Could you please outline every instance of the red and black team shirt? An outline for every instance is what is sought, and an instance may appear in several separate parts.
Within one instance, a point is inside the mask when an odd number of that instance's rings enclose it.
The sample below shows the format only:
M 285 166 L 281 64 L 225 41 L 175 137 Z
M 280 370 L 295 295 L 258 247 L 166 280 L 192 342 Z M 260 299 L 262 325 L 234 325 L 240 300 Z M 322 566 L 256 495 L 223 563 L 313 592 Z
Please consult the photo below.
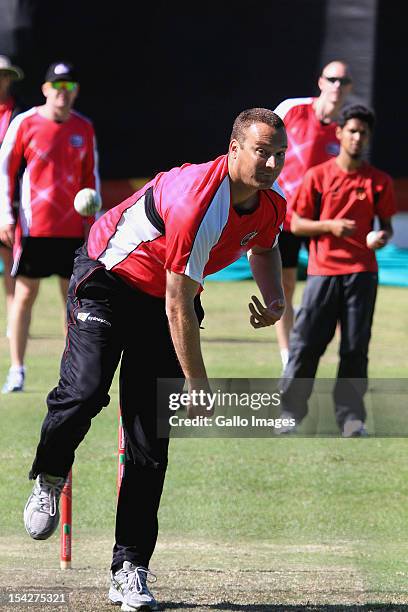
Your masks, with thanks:
M 92 227 L 88 239 L 88 252 L 89 256 L 120 276 L 129 284 L 153 296 L 164 297 L 166 288 L 166 269 L 186 275 L 202 285 L 204 277 L 226 267 L 255 245 L 265 248 L 275 247 L 285 214 L 285 199 L 279 187 L 275 184 L 272 189 L 259 192 L 259 206 L 250 214 L 238 214 L 231 204 L 227 154 L 212 161 L 200 165 L 187 164 L 159 174 L 139 191 L 126 200 L 103 215 Z
M 317 98 L 309 97 L 307 98 L 295 98 L 285 100 L 278 105 L 274 112 L 279 115 L 284 122 L 287 134 L 288 144 L 284 167 L 278 181 L 282 188 L 287 199 L 288 210 L 284 226 L 285 231 L 289 231 L 293 205 L 293 200 L 297 190 L 302 181 L 306 171 L 316 165 L 324 162 L 339 154 L 339 142 L 335 134 L 337 123 L 323 124 L 317 119 L 312 105 Z
M 88 187 L 99 190 L 99 179 L 97 167 L 97 156 L 94 131 L 90 121 L 75 111 L 71 111 L 68 121 L 60 123 L 43 117 L 35 107 L 16 116 L 9 126 L 0 150 L 0 225 L 14 224 L 12 204 L 16 180 L 22 165 L 24 169 L 20 186 L 20 205 L 16 233 L 16 242 L 22 236 L 43 237 L 80 238 L 84 236 L 84 220 L 74 209 L 73 203 L 76 193 L 83 188 Z
M 391 176 L 364 162 L 356 171 L 344 172 L 333 159 L 329 161 L 314 167 L 307 172 L 303 182 L 296 195 L 293 208 L 300 217 L 317 220 L 339 219 L 346 218 L 356 221 L 356 232 L 349 236 L 337 237 L 329 233 L 311 238 L 309 252 L 308 275 L 339 275 L 365 271 L 377 272 L 378 267 L 374 251 L 366 247 L 366 235 L 372 230 L 374 217 L 385 219 L 390 218 L 396 211 L 395 197 Z

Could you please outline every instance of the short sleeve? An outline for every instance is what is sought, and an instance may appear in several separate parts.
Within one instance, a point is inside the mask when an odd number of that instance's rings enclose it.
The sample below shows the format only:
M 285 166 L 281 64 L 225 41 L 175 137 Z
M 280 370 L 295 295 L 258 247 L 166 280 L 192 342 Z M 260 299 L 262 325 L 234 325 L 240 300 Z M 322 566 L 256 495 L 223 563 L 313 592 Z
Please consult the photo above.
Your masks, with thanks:
M 391 177 L 385 173 L 383 176 L 385 180 L 382 180 L 381 183 L 374 187 L 374 194 L 375 214 L 382 219 L 391 218 L 396 212 L 396 200 L 393 182 Z
M 293 210 L 301 217 L 309 219 L 313 219 L 314 215 L 315 203 L 318 191 L 316 187 L 316 182 L 314 173 L 312 171 L 308 171 L 305 176 L 295 195 L 294 199 Z
M 228 177 L 225 178 L 210 202 L 206 206 L 201 202 L 184 202 L 184 205 L 176 203 L 168 209 L 165 222 L 166 250 L 165 269 L 181 274 L 185 274 L 202 285 L 203 281 L 204 269 L 208 261 L 211 249 L 216 245 L 228 220 L 230 195 Z

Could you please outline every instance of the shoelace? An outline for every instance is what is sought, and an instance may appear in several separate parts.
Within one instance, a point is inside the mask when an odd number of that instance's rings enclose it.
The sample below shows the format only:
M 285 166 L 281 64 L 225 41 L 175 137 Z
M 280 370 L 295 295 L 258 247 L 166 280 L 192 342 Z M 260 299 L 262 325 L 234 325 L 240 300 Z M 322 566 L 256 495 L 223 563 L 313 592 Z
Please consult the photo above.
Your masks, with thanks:
M 57 507 L 57 501 L 59 498 L 63 487 L 65 483 L 64 479 L 60 479 L 60 480 L 54 483 L 41 479 L 40 490 L 37 492 L 39 499 L 40 508 L 46 512 L 52 517 L 56 515 Z
M 135 586 L 138 593 L 142 594 L 144 590 L 150 591 L 147 586 L 147 581 L 148 577 L 153 577 L 148 581 L 153 583 L 157 581 L 157 576 L 155 575 L 149 570 L 143 567 L 136 567 L 133 572 L 133 576 L 129 582 L 129 589 L 131 589 Z

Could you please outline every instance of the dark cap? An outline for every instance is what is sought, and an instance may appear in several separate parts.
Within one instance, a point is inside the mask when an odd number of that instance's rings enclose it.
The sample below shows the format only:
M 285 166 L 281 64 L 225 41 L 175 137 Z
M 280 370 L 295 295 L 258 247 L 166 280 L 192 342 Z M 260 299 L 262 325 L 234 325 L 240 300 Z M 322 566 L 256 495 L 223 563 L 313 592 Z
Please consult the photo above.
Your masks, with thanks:
M 78 81 L 76 73 L 71 63 L 62 61 L 51 64 L 47 70 L 45 77 L 45 82 L 66 81 L 71 81 L 76 82 Z

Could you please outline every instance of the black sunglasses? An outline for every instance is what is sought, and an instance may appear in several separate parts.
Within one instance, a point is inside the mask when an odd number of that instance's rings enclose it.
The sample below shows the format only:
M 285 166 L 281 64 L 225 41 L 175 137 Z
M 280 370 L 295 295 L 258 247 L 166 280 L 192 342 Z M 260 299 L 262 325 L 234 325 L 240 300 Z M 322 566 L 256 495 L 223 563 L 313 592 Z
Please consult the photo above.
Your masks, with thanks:
M 341 86 L 350 84 L 352 82 L 351 78 L 347 77 L 328 77 L 324 75 L 322 75 L 323 77 L 324 78 L 331 83 L 335 84 L 333 83 L 339 82 Z

